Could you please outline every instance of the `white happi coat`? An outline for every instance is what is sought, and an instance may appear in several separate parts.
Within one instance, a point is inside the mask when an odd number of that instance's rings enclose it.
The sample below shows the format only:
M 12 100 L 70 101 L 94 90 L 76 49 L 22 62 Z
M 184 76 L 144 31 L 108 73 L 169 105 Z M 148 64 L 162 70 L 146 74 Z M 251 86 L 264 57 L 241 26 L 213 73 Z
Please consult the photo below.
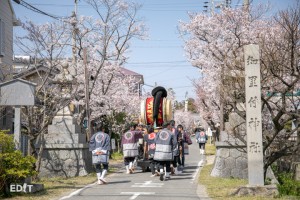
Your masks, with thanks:
M 161 161 L 172 161 L 174 158 L 174 149 L 175 149 L 177 144 L 177 140 L 174 133 L 173 135 L 172 132 L 166 128 L 157 133 L 155 141 L 156 143 L 156 147 L 154 156 L 154 160 Z
M 128 131 L 122 135 L 122 141 L 123 155 L 126 159 L 126 157 L 134 157 L 138 156 L 138 146 L 137 141 L 138 143 L 139 138 L 143 138 L 142 132 L 140 131 Z
M 93 164 L 99 164 L 103 163 L 104 164 L 108 164 L 109 160 L 110 144 L 110 137 L 107 133 L 101 132 L 97 132 L 92 136 L 90 141 L 89 144 L 89 149 L 92 153 L 92 160 Z M 98 152 L 101 151 L 102 153 L 101 155 L 97 155 L 96 152 Z

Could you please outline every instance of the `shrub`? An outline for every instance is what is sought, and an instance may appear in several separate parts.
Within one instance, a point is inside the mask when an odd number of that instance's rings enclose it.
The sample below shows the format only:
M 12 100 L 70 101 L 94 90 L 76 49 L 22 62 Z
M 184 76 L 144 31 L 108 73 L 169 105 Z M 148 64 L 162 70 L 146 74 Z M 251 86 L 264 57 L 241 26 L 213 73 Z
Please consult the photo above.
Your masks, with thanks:
M 35 158 L 31 156 L 23 156 L 19 150 L 15 150 L 14 146 L 13 135 L 10 135 L 5 132 L 0 130 L 0 196 L 6 196 L 10 195 L 9 189 L 10 183 L 18 183 L 22 182 L 27 177 L 36 174 L 36 172 L 33 167 L 33 165 L 35 162 Z
M 293 174 L 291 173 L 282 173 L 278 174 L 278 182 L 279 180 L 278 189 L 280 196 L 285 195 L 300 196 L 300 181 L 297 181 L 293 179 Z

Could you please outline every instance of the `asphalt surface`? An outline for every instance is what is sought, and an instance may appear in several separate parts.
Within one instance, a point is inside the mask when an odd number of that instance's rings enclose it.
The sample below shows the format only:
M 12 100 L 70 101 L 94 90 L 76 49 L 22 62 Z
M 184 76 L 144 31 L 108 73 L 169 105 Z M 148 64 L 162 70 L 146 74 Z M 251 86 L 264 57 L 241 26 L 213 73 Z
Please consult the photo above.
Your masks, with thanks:
M 134 200 L 132 199 L 141 200 L 177 200 L 209 199 L 205 192 L 205 188 L 198 184 L 198 176 L 201 169 L 200 165 L 203 165 L 206 161 L 205 156 L 199 154 L 198 144 L 195 142 L 189 146 L 189 155 L 186 155 L 185 166 L 182 174 L 171 176 L 171 179 L 166 181 L 160 181 L 158 176 L 156 177 L 151 177 L 151 172 L 143 172 L 139 169 L 136 170 L 134 174 L 125 174 L 125 166 L 117 172 L 106 177 L 108 184 L 104 185 L 97 185 L 96 183 L 89 185 L 66 196 L 60 199 L 89 200 L 99 199 L 112 200 Z

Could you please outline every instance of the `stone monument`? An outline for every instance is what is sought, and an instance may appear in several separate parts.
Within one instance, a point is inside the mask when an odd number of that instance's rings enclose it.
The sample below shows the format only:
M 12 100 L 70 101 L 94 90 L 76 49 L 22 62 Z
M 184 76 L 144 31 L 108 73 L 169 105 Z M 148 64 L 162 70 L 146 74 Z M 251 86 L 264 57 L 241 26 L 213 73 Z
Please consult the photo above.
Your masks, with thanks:
M 271 179 L 271 185 L 264 186 L 263 152 L 261 117 L 261 102 L 260 75 L 259 56 L 258 45 L 247 45 L 245 48 L 245 74 L 246 98 L 245 102 L 246 106 L 246 121 L 236 113 L 231 113 L 229 116 L 229 121 L 225 126 L 227 132 L 222 132 L 221 134 L 220 142 L 216 142 L 216 150 L 217 148 L 215 163 L 211 175 L 213 176 L 231 178 L 229 177 L 248 179 L 249 183 L 247 186 L 242 186 L 232 193 L 232 195 L 243 196 L 249 195 L 270 196 L 274 196 L 278 194 L 278 192 L 275 184 L 278 183 L 271 169 L 267 170 L 266 176 Z M 238 139 L 235 134 L 235 130 L 240 137 Z M 240 104 L 240 108 L 244 110 L 244 106 Z
M 262 131 L 261 103 L 261 91 L 260 70 L 260 66 L 259 49 L 258 45 L 244 45 L 245 71 L 245 75 L 246 107 L 246 125 L 247 141 L 248 163 L 248 182 L 250 186 L 263 186 L 264 184 L 263 154 Z
M 55 77 L 53 84 L 58 84 L 61 89 L 61 95 L 65 106 L 61 109 L 58 112 L 52 121 L 52 124 L 48 126 L 48 132 L 45 136 L 45 141 L 42 159 L 42 164 L 40 176 L 48 177 L 55 176 L 62 176 L 69 177 L 86 175 L 88 173 L 92 171 L 91 153 L 89 152 L 86 135 L 82 133 L 81 129 L 69 108 L 70 96 L 71 87 L 73 83 L 73 76 L 68 73 L 68 64 L 62 65 L 63 72 Z

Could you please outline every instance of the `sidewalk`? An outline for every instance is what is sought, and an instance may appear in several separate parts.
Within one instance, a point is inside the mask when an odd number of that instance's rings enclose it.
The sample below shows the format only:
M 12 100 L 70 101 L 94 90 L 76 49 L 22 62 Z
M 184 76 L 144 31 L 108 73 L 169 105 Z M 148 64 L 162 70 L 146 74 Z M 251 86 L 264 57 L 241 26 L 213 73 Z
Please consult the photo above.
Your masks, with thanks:
M 197 192 L 198 196 L 202 199 L 200 200 L 204 199 L 207 200 L 211 200 L 211 199 L 208 195 L 206 189 L 206 187 L 200 183 L 199 182 L 199 178 L 201 171 L 202 167 L 200 167 L 199 170 L 198 174 L 196 178 L 197 184 L 198 182 Z M 205 159 L 203 167 L 205 165 L 209 165 L 213 164 L 215 159 L 215 155 L 209 155 L 211 156 L 206 156 Z

